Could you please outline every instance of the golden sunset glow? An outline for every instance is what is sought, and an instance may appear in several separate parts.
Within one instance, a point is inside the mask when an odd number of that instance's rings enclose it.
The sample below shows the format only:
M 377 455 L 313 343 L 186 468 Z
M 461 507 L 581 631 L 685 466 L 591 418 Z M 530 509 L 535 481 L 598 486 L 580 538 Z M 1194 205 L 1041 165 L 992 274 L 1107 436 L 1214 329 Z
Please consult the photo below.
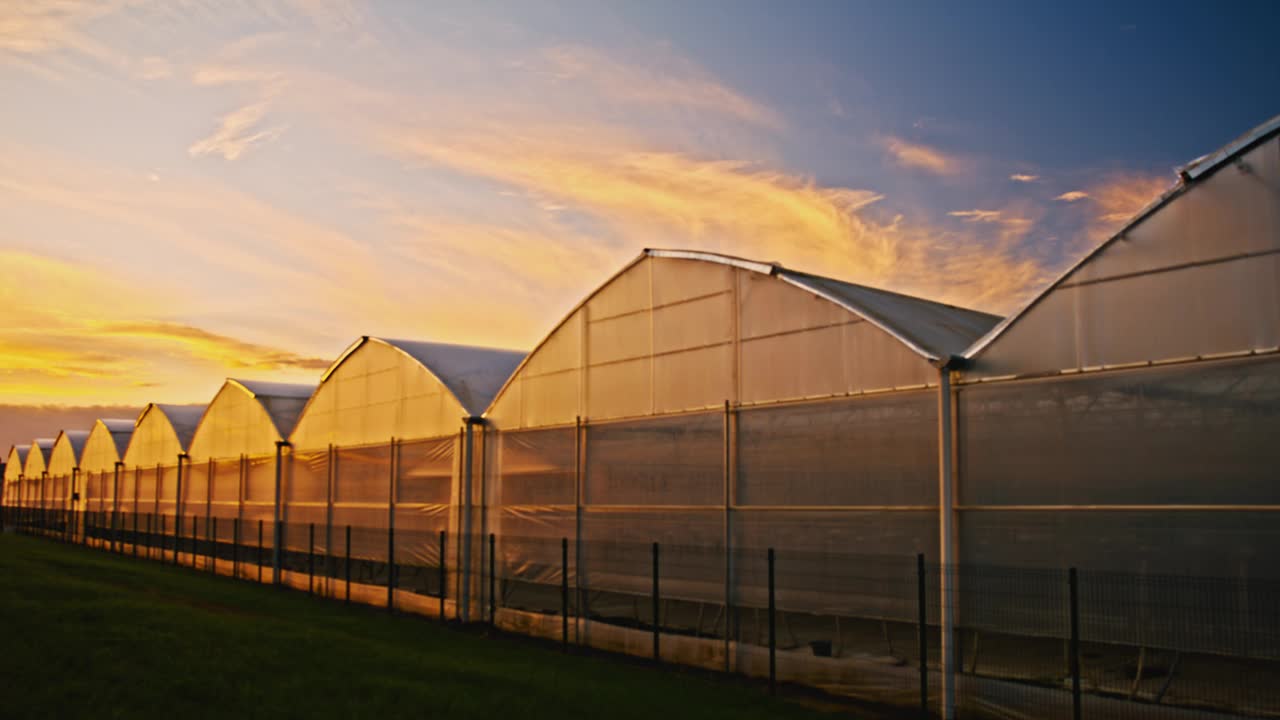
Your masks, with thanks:
M 9 3 L 0 9 L 0 69 L 13 91 L 0 148 L 0 257 L 9 278 L 0 288 L 8 312 L 0 325 L 0 397 L 16 404 L 204 402 L 229 374 L 310 382 L 352 338 L 367 334 L 529 349 L 566 310 L 645 246 L 722 251 L 998 313 L 1011 311 L 1165 185 L 1169 176 L 1154 173 L 1068 170 L 986 150 L 963 130 L 930 116 L 891 118 L 873 90 L 819 65 L 777 56 L 778 68 L 794 66 L 783 82 L 758 64 L 753 78 L 714 52 L 652 32 L 583 17 L 572 31 L 547 32 L 517 8 L 389 8 L 322 0 L 260 4 L 112 2 Z

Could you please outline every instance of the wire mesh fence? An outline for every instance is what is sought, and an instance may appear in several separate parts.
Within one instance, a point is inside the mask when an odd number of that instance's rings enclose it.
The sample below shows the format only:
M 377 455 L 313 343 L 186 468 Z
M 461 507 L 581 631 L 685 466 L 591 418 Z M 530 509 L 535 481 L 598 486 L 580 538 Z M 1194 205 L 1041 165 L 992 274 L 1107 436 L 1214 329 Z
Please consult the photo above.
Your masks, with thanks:
M 590 647 L 760 678 L 773 688 L 786 683 L 805 684 L 935 717 L 950 705 L 959 718 L 1175 718 L 1274 717 L 1280 714 L 1280 584 L 1272 581 L 972 565 L 943 568 L 920 557 L 690 544 L 487 534 L 463 536 L 446 532 L 313 523 L 287 523 L 255 518 L 4 507 L 2 522 L 20 532 L 248 580 L 284 585 L 316 595 L 452 620 L 465 619 L 561 641 L 565 648 Z

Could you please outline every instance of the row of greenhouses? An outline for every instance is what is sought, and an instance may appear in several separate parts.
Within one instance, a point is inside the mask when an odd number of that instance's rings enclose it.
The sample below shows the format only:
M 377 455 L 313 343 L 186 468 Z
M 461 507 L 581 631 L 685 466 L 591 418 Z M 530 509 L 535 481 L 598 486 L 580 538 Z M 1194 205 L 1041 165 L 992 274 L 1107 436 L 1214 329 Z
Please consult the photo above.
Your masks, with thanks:
M 898 587 L 925 556 L 943 711 L 964 702 L 965 644 L 981 633 L 1007 633 L 1016 614 L 964 568 L 1002 568 L 1014 573 L 1066 569 L 1134 578 L 1135 593 L 1174 576 L 1234 589 L 1212 600 L 1218 629 L 1191 637 L 1177 618 L 1134 616 L 1132 597 L 1099 599 L 1084 641 L 1114 644 L 1126 664 L 1137 649 L 1257 660 L 1272 674 L 1280 657 L 1280 622 L 1270 593 L 1280 576 L 1280 340 L 1280 117 L 1183 169 L 1169 190 L 1017 312 L 1005 318 L 764 263 L 700 251 L 647 250 L 580 302 L 530 353 L 369 337 L 359 338 L 312 386 L 229 379 L 206 406 L 149 404 L 137 418 L 107 419 L 11 448 L 4 472 L 4 506 L 60 512 L 66 533 L 114 531 L 189 519 L 237 546 L 263 522 L 280 573 L 307 584 L 288 553 L 351 554 L 371 563 L 448 569 L 447 580 L 422 583 L 444 613 L 536 634 L 557 635 L 564 587 L 575 601 L 574 641 L 632 653 L 645 620 L 635 606 L 657 575 L 655 542 L 666 549 L 661 581 L 668 619 L 700 628 L 671 645 L 680 662 L 755 673 L 741 609 L 763 607 L 761 563 L 767 548 L 778 553 L 779 608 L 791 614 L 796 648 L 831 635 L 869 622 L 878 644 L 915 616 L 915 595 Z M 785 671 L 801 682 L 839 684 L 840 663 L 885 653 L 869 649 L 835 658 L 790 651 Z M 1017 633 L 1051 639 L 1065 637 L 1056 620 L 1036 620 Z M 998 648 L 985 665 L 1001 668 Z

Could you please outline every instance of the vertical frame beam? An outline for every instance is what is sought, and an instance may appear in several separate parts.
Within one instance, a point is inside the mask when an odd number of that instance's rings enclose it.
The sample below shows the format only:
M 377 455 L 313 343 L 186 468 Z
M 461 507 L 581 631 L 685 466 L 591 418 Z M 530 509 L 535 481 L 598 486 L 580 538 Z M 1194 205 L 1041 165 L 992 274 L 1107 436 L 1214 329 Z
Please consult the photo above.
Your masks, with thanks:
M 956 654 L 954 633 L 955 601 L 954 583 L 957 558 L 954 533 L 954 486 L 953 469 L 954 451 L 951 374 L 948 362 L 940 367 L 938 392 L 939 516 L 940 561 L 939 568 L 941 646 L 940 651 L 942 690 L 942 715 L 945 720 L 952 720 L 955 716 L 955 670 Z

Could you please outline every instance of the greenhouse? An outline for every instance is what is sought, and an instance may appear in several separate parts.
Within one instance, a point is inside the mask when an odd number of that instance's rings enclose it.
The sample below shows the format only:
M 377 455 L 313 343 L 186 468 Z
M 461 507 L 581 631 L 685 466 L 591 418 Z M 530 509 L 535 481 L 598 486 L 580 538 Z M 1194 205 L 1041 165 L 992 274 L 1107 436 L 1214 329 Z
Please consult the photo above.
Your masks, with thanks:
M 55 502 L 47 482 L 48 458 L 56 438 L 39 438 L 32 441 L 22 469 L 23 483 L 26 487 L 24 497 L 28 498 L 28 505 L 40 512 L 49 509 Z
M 206 408 L 190 440 L 184 472 L 181 514 L 191 522 L 198 535 L 215 537 L 221 542 L 235 542 L 241 527 L 252 528 L 260 521 L 267 524 L 265 533 L 274 531 L 276 501 L 275 452 L 288 436 L 303 408 L 315 389 L 315 385 L 228 379 Z
M 12 446 L 6 458 L 4 477 L 4 505 L 11 507 L 25 507 L 27 498 L 23 495 L 25 488 L 23 481 L 23 473 L 26 457 L 30 450 L 30 444 Z
M 85 536 L 89 535 L 92 527 L 104 528 L 108 526 L 108 520 L 115 507 L 114 500 L 119 482 L 119 469 L 121 458 L 128 447 L 135 425 L 135 419 L 98 419 L 94 423 L 86 439 L 79 459 L 80 481 L 83 491 L 82 515 L 79 522 L 84 528 Z M 94 533 L 94 540 L 100 540 L 101 536 Z
M 1181 170 L 1179 183 L 974 347 L 957 379 L 957 420 L 964 450 L 958 471 L 959 549 L 961 559 L 1008 564 L 1088 565 L 1092 568 L 1280 580 L 1280 560 L 1272 551 L 1280 540 L 1280 486 L 1273 470 L 1280 465 L 1280 330 L 1280 147 L 1278 118 L 1220 151 Z
M 162 518 L 173 518 L 177 512 L 177 500 L 183 466 L 180 464 L 204 410 L 204 406 L 159 404 L 151 403 L 144 408 L 137 420 L 127 448 L 122 457 L 115 496 L 113 527 L 123 535 L 125 544 L 136 545 L 139 537 L 148 532 L 147 522 L 155 523 Z
M 998 323 L 995 316 L 724 255 L 649 249 L 585 300 L 525 359 L 486 412 L 487 529 L 495 534 L 501 577 L 499 623 L 537 624 L 528 614 L 557 606 L 562 583 L 572 585 L 579 641 L 624 651 L 634 639 L 629 626 L 653 624 L 654 609 L 639 601 L 661 580 L 663 627 L 676 634 L 664 656 L 723 669 L 750 671 L 758 656 L 760 609 L 765 607 L 765 549 L 774 548 L 790 631 L 801 645 L 812 640 L 842 645 L 841 622 L 910 618 L 907 593 L 884 595 L 914 573 L 916 553 L 935 554 L 938 547 L 939 414 L 948 372 L 939 369 Z M 854 555 L 894 558 L 895 562 L 854 563 Z M 563 559 L 562 539 L 573 549 Z
M 335 556 L 345 553 L 355 559 L 353 582 L 357 593 L 378 585 L 386 590 L 378 599 L 393 603 L 390 578 L 395 573 L 403 605 L 421 603 L 422 595 L 440 597 L 441 532 L 458 539 L 473 537 L 470 493 L 473 466 L 468 461 L 475 441 L 474 422 L 525 354 L 517 352 L 446 344 L 362 337 L 344 352 L 325 373 L 290 434 L 292 460 L 283 491 L 281 512 L 286 524 L 285 541 L 292 570 L 302 571 L 302 553 L 309 551 Z M 454 541 L 447 549 L 453 568 L 472 566 L 470 543 Z M 471 589 L 464 583 L 447 594 L 456 611 L 466 618 Z M 349 537 L 338 537 L 352 527 Z
M 71 511 L 78 506 L 76 502 L 82 494 L 79 485 L 79 460 L 89 433 L 81 430 L 63 430 L 56 438 L 49 455 L 46 485 L 50 501 L 48 508 L 54 516 L 50 523 L 57 529 L 65 533 L 70 531 Z

